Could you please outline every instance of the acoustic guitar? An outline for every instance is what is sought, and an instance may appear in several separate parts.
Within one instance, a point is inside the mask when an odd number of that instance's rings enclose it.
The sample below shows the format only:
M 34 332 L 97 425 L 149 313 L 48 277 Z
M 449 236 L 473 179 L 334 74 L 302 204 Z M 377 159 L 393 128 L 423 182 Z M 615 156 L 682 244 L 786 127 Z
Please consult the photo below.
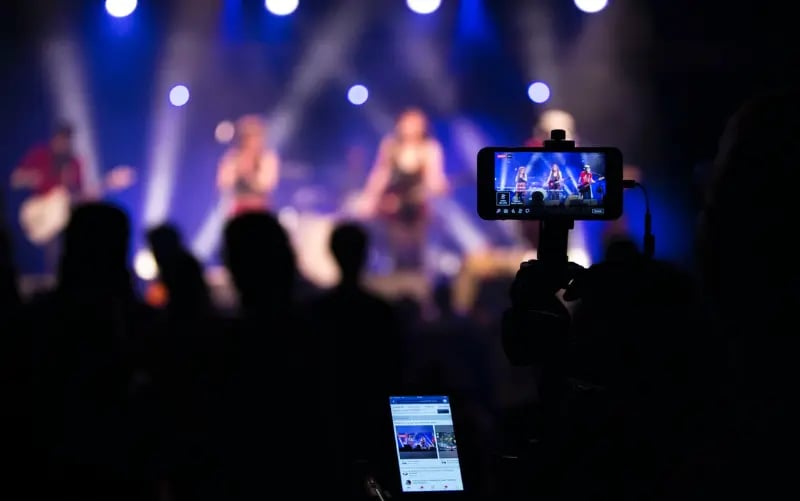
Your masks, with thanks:
M 21 206 L 19 214 L 19 222 L 27 238 L 34 244 L 41 245 L 48 243 L 58 235 L 68 225 L 73 199 L 67 188 L 63 186 L 58 186 L 43 194 L 29 197 Z M 120 191 L 133 185 L 135 181 L 135 174 L 133 169 L 129 167 L 117 167 L 109 172 L 104 178 L 103 187 L 104 192 Z

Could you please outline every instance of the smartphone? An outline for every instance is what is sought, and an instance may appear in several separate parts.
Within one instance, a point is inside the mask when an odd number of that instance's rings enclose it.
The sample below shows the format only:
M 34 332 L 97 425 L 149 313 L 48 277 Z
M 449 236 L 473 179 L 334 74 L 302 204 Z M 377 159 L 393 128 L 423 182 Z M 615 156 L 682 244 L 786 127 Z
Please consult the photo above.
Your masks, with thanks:
M 488 147 L 479 151 L 477 161 L 478 214 L 484 220 L 539 220 L 551 218 L 578 220 L 613 220 L 622 216 L 623 202 L 622 155 L 619 149 L 607 147 L 576 147 L 559 149 L 550 147 Z
M 389 400 L 400 484 L 401 494 L 449 493 L 460 493 L 465 492 L 450 401 L 448 396 L 391 396 Z

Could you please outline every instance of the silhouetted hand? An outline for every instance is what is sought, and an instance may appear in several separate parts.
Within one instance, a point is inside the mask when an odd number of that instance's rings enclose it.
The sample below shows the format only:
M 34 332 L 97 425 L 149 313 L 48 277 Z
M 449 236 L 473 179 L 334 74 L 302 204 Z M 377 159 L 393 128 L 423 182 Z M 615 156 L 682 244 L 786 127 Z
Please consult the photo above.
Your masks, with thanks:
M 571 319 L 570 314 L 565 305 L 556 295 L 558 291 L 568 288 L 573 279 L 586 270 L 576 263 L 568 263 L 564 266 L 536 260 L 530 260 L 522 264 L 511 287 L 510 293 L 512 306 L 503 316 L 502 340 L 505 353 L 511 363 L 515 365 L 540 365 L 545 362 L 556 363 L 564 356 L 568 342 L 567 334 Z

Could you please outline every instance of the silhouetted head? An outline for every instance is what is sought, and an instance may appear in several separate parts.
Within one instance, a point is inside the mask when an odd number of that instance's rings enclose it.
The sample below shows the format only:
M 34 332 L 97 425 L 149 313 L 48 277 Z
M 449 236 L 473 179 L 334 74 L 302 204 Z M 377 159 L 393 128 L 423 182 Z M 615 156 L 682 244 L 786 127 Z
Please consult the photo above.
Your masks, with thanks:
M 287 234 L 276 218 L 269 214 L 253 212 L 236 217 L 227 224 L 224 234 L 225 246 L 225 263 L 231 274 L 234 284 L 239 292 L 245 308 L 280 307 L 291 301 L 293 292 L 293 285 L 297 274 L 295 259 Z
M 183 250 L 182 238 L 178 230 L 175 226 L 168 224 L 164 224 L 153 228 L 147 232 L 147 239 L 150 247 L 157 262 L 161 261 L 169 256 L 175 256 Z
M 358 225 L 349 223 L 338 226 L 333 232 L 330 243 L 331 251 L 340 269 L 343 284 L 356 284 L 365 266 L 367 260 L 369 243 L 368 234 Z
M 63 251 L 61 259 L 60 276 L 61 286 L 69 288 L 77 287 L 98 292 L 111 288 L 126 287 L 130 286 L 127 264 L 127 256 L 130 230 L 128 217 L 120 208 L 106 203 L 91 203 L 77 207 L 73 212 L 65 233 Z
M 698 251 L 706 286 L 711 294 L 727 300 L 748 301 L 761 297 L 771 301 L 775 300 L 771 286 L 778 284 L 797 284 L 800 277 L 796 267 L 780 251 L 792 245 L 789 241 L 799 228 L 793 182 L 797 175 L 797 139 L 800 135 L 800 91 L 794 89 L 757 98 L 744 105 L 730 120 L 721 139 L 706 193 L 705 204 L 698 226 Z M 777 185 L 788 186 L 786 191 L 760 188 Z M 785 286 L 781 290 L 797 294 L 795 287 Z
M 642 257 L 642 255 L 637 247 L 636 243 L 629 238 L 615 238 L 609 242 L 606 251 L 605 261 L 610 262 L 630 262 L 638 259 Z
M 453 306 L 452 287 L 450 281 L 446 280 L 440 280 L 433 289 L 433 299 L 441 317 L 447 317 L 452 315 L 454 309 Z

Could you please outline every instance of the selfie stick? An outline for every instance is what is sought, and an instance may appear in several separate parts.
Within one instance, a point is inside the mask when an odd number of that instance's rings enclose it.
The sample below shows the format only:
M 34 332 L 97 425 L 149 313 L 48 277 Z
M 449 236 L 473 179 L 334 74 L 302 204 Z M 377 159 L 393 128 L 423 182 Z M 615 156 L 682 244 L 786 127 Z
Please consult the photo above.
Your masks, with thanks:
M 567 251 L 568 247 L 569 233 L 574 227 L 574 220 L 570 218 L 558 217 L 552 217 L 540 220 L 540 232 L 537 253 L 537 260 L 550 262 L 555 264 L 566 265 L 568 261 Z M 575 142 L 571 140 L 566 140 L 566 131 L 559 129 L 551 130 L 551 139 L 544 141 L 544 148 L 556 151 L 575 148 Z

